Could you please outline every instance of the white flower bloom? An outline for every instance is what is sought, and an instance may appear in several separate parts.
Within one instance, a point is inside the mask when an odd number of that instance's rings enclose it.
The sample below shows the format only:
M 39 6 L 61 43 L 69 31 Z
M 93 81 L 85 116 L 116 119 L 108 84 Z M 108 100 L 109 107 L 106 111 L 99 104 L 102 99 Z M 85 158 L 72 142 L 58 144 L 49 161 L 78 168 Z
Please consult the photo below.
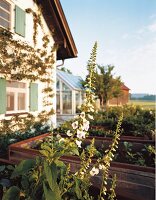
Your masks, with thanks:
M 94 167 L 93 167 L 91 171 L 90 170 L 90 175 L 93 176 L 99 174 L 99 169 Z
M 84 120 L 83 123 L 83 130 L 88 131 L 90 122 L 86 120 Z
M 74 122 L 72 124 L 73 129 L 77 129 L 78 127 L 78 121 Z
M 67 136 L 69 136 L 69 137 L 73 135 L 70 131 L 69 129 L 67 132 Z
M 83 120 L 85 117 L 85 112 L 82 112 L 80 115 L 80 116 Z
M 90 103 L 87 104 L 88 107 L 92 107 L 92 104 Z
M 92 115 L 88 114 L 88 118 L 90 119 L 94 119 Z
M 12 139 L 9 139 L 9 142 L 13 143 L 11 142 L 16 142 L 18 140 L 14 138 L 10 138 Z
M 58 140 L 62 137 L 61 136 L 60 134 L 57 134 L 56 137 Z
M 63 138 L 62 137 L 59 141 L 59 143 L 64 142 L 66 140 Z
M 89 109 L 91 110 L 89 111 L 94 112 L 94 109 L 92 108 Z
M 74 116 L 75 120 L 76 119 L 80 117 L 77 115 Z
M 103 171 L 106 167 L 104 165 L 100 164 L 99 165 L 99 169 L 102 170 L 103 168 Z
M 87 87 L 86 92 L 91 92 L 91 90 L 92 89 L 88 88 Z
M 151 116 L 153 113 L 151 110 L 150 112 Z
M 90 168 L 89 167 L 89 162 L 86 166 L 86 169 Z
M 81 145 L 82 141 L 76 140 L 76 143 L 79 148 L 81 148 Z
M 84 138 L 85 138 L 85 134 L 87 134 L 83 131 L 77 130 L 77 138 L 81 139 Z

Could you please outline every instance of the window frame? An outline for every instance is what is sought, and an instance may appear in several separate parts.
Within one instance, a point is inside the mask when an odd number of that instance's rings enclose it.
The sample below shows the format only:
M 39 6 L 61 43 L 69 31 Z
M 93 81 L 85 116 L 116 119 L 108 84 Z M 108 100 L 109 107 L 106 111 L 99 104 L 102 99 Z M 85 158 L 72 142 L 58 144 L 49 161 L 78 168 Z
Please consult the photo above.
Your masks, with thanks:
M 6 104 L 6 114 L 13 114 L 18 113 L 29 112 L 29 87 L 28 83 L 21 81 L 16 81 L 10 80 L 12 81 L 6 81 L 9 82 L 14 82 L 23 83 L 25 84 L 25 88 L 21 88 L 17 87 L 18 88 L 12 87 L 7 86 L 7 82 L 6 85 L 6 102 L 7 100 L 7 93 L 9 92 L 13 92 L 14 94 L 14 110 L 7 110 L 7 101 Z M 24 93 L 25 95 L 25 109 L 23 110 L 18 110 L 18 94 L 20 93 Z
M 2 27 L 6 29 L 12 30 L 12 17 L 13 7 L 13 3 L 7 0 L 2 0 L 5 1 L 8 5 L 9 3 L 10 8 L 9 11 L 4 8 L 0 6 L 1 9 L 10 15 L 9 17 L 9 21 L 4 18 L 0 16 L 0 18 L 4 20 L 9 23 L 9 27 L 8 28 L 4 26 L 0 25 L 0 27 Z

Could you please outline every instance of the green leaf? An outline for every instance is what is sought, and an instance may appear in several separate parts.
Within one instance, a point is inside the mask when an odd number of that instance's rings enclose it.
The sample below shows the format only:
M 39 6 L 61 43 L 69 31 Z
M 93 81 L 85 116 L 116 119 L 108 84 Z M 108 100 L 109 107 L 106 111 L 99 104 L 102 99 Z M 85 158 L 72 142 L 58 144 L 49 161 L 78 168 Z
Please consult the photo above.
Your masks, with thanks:
M 12 165 L 8 165 L 7 168 L 9 170 L 14 170 L 15 169 Z
M 61 200 L 61 196 L 58 194 L 60 193 L 54 192 L 47 187 L 45 183 L 43 183 L 43 186 L 45 198 L 47 200 Z
M 39 151 L 43 156 L 48 157 L 49 157 L 49 153 L 50 154 L 47 150 L 39 150 Z
M 8 190 L 7 191 L 3 197 L 2 200 L 20 200 L 20 189 L 17 187 L 15 186 L 13 186 Z
M 54 190 L 54 188 L 57 183 L 57 170 L 55 162 L 54 164 L 53 162 L 50 166 L 49 163 L 46 161 L 44 161 L 44 170 L 46 177 L 47 180 L 51 189 Z
M 53 192 L 57 194 L 57 195 L 61 200 L 59 185 L 58 187 L 57 180 L 57 167 L 55 163 L 52 163 L 50 166 L 49 163 L 46 161 L 44 161 L 44 170 L 46 177 L 46 181 L 47 179 L 50 188 Z
M 11 178 L 14 178 L 21 175 L 24 175 L 35 166 L 36 162 L 35 160 L 31 159 L 27 160 L 25 160 L 21 161 L 17 167 L 16 167 L 11 176 Z
M 21 180 L 21 184 L 22 186 L 25 190 L 29 188 L 30 187 L 29 182 L 29 178 L 27 177 L 25 177 Z
M 0 172 L 1 172 L 5 169 L 5 165 L 1 165 L 3 166 L 0 166 Z
M 75 188 L 75 192 L 78 198 L 78 199 L 82 199 L 82 194 L 81 190 L 79 186 L 79 182 L 76 178 L 75 180 L 76 185 Z
M 67 165 L 63 164 L 65 163 L 59 160 L 56 160 L 54 161 L 57 167 L 65 167 Z
M 52 150 L 49 146 L 45 145 L 43 145 L 43 149 L 48 151 L 49 153 L 53 151 Z
M 72 154 L 75 155 L 79 156 L 79 152 L 77 148 L 73 148 L 72 150 Z
M 53 158 L 59 159 L 59 158 L 65 154 L 64 151 L 59 151 L 61 152 L 56 152 L 53 154 Z
M 4 187 L 10 187 L 11 185 L 11 181 L 9 179 L 3 178 L 1 179 L 0 180 L 0 185 L 2 185 Z

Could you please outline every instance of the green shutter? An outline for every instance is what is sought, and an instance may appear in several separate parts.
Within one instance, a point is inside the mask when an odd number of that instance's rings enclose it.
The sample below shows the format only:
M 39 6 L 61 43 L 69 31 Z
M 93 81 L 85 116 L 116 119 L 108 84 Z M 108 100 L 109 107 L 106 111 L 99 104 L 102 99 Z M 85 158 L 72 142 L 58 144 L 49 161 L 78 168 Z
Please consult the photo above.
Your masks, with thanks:
M 30 111 L 37 111 L 38 109 L 38 84 L 36 83 L 30 83 Z
M 15 32 L 20 35 L 24 37 L 25 35 L 25 11 L 20 8 L 17 6 L 15 8 Z
M 6 112 L 6 80 L 4 78 L 0 78 L 0 114 L 5 114 Z

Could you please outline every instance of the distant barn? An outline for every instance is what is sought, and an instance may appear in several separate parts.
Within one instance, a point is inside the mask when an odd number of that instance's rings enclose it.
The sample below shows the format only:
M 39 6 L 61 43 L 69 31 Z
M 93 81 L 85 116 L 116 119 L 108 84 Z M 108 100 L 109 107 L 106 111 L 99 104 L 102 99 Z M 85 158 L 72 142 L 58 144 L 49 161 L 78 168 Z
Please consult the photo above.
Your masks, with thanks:
M 110 99 L 108 102 L 108 105 L 111 106 L 120 106 L 124 105 L 128 103 L 130 96 L 130 92 L 129 94 L 130 89 L 126 86 L 125 86 L 123 83 L 121 87 L 122 93 L 119 97 Z

